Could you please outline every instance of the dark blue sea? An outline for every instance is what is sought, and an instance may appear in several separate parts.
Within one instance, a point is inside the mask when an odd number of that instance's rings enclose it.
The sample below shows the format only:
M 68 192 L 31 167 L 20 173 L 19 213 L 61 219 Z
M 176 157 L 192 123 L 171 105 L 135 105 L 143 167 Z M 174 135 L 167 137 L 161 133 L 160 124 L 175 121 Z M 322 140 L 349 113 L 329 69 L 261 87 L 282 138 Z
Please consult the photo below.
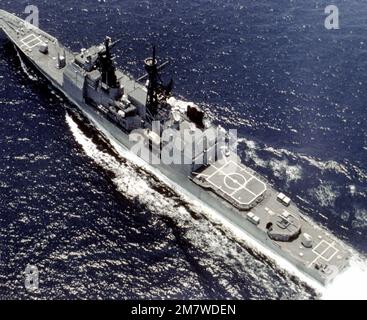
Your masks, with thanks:
M 40 27 L 75 51 L 102 42 L 106 35 L 123 40 L 115 49 L 117 65 L 137 78 L 144 74 L 143 59 L 150 54 L 151 44 L 156 44 L 161 61 L 170 60 L 166 75 L 175 78 L 175 95 L 200 104 L 217 123 L 228 129 L 238 129 L 240 155 L 246 164 L 268 179 L 272 185 L 288 194 L 304 211 L 306 215 L 345 243 L 362 259 L 366 259 L 367 249 L 367 0 L 334 0 L 340 11 L 340 30 L 326 30 L 324 9 L 331 2 L 320 0 L 174 0 L 80 0 L 49 1 L 33 0 L 40 13 Z M 319 293 L 232 235 L 202 213 L 194 210 L 178 196 L 137 165 L 110 149 L 90 126 L 73 115 L 72 106 L 22 60 L 2 32 L 0 46 L 0 298 L 21 299 L 173 299 L 316 299 Z M 40 275 L 39 290 L 31 294 L 24 287 L 24 270 L 28 264 L 37 266 Z M 30 2 L 0 0 L 0 8 L 25 18 L 24 9 Z

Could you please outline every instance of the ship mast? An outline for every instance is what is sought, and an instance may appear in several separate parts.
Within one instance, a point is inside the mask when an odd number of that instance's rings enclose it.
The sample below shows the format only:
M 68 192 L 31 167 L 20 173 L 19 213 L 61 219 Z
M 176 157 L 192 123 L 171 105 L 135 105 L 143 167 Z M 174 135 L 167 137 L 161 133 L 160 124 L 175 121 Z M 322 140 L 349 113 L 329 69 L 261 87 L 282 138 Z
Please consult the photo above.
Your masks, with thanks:
M 145 61 L 145 70 L 147 71 L 148 77 L 148 89 L 146 105 L 147 108 L 150 113 L 150 115 L 154 117 L 157 111 L 158 107 L 158 73 L 156 55 L 156 50 L 154 45 L 153 47 L 153 54 L 151 58 L 147 58 Z
M 107 37 L 106 36 L 105 43 L 105 50 L 100 53 L 99 54 L 99 61 L 100 65 L 99 65 L 102 76 L 102 82 L 106 84 L 108 87 L 113 88 L 118 88 L 119 86 L 116 75 L 116 69 L 113 62 L 111 54 L 110 49 L 111 38 Z
M 160 104 L 160 100 L 167 98 L 170 95 L 173 88 L 173 81 L 172 79 L 168 85 L 163 85 L 161 79 L 159 75 L 159 70 L 163 68 L 167 63 L 163 64 L 164 65 L 159 66 L 156 58 L 156 49 L 153 45 L 153 53 L 152 57 L 145 59 L 144 63 L 148 78 L 147 95 L 146 107 L 149 115 L 152 119 L 156 116 Z M 143 77 L 139 79 L 143 79 Z

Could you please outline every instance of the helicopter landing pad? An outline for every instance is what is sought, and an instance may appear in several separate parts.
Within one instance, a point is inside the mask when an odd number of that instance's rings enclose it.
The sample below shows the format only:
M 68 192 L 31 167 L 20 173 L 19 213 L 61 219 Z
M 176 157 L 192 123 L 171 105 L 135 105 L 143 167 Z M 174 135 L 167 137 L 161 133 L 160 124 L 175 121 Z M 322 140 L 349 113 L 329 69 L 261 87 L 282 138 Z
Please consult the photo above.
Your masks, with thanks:
M 251 171 L 244 166 L 233 161 L 224 162 L 219 162 L 215 163 L 209 167 L 200 174 L 201 178 L 204 179 L 207 184 L 209 184 L 211 189 L 218 193 L 223 194 L 228 201 L 236 203 L 241 206 L 249 206 L 265 192 L 267 188 L 265 183 L 261 181 L 251 173 Z

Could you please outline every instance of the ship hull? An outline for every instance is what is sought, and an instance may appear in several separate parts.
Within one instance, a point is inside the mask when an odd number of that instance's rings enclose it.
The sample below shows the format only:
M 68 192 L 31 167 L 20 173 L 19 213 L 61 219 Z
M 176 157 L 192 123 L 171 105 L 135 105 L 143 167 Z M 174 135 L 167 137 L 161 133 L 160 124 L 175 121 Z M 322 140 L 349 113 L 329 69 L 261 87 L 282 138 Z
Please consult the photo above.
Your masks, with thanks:
M 296 266 L 299 271 L 325 285 L 327 284 L 324 278 L 319 277 L 318 273 L 310 269 L 305 269 L 303 265 L 293 258 L 291 255 L 287 256 L 281 248 L 265 234 L 260 230 L 252 227 L 254 226 L 237 212 L 227 206 L 222 199 L 218 199 L 216 195 L 210 193 L 194 183 L 182 172 L 172 171 L 171 166 L 159 165 L 154 165 L 147 163 L 151 168 L 159 171 L 159 173 L 168 179 L 171 184 L 177 188 L 182 189 L 186 192 L 189 197 L 197 200 L 200 204 L 213 210 L 232 225 L 244 232 L 260 245 L 270 250 L 277 255 L 284 258 Z M 128 135 L 124 133 L 107 119 L 92 107 L 81 101 L 76 101 L 64 91 L 62 87 L 40 69 L 35 62 L 30 59 L 24 54 L 24 55 L 41 74 L 61 93 L 70 101 L 77 110 L 83 114 L 104 137 L 111 145 L 116 144 L 122 149 L 129 152 L 131 146 Z
M 241 212 L 229 203 L 219 196 L 195 183 L 182 167 L 169 165 L 159 164 L 155 165 L 145 162 L 152 169 L 152 173 L 157 175 L 158 179 L 162 178 L 167 179 L 168 185 L 177 190 L 181 191 L 191 198 L 197 200 L 198 203 L 213 210 L 226 223 L 239 229 L 254 240 L 261 246 L 294 265 L 298 271 L 324 285 L 335 278 L 324 275 L 314 268 L 313 263 L 307 264 L 298 256 L 294 252 L 294 248 L 288 249 L 286 245 L 275 241 L 269 238 L 268 234 L 256 226 L 246 218 L 246 212 Z M 8 37 L 18 49 L 47 80 L 71 102 L 79 112 L 83 114 L 104 137 L 110 143 L 112 148 L 116 145 L 127 152 L 131 152 L 132 142 L 129 141 L 129 135 L 124 132 L 94 107 L 74 97 L 79 96 L 77 92 L 67 92 L 60 81 L 46 72 L 37 62 L 32 59 L 29 55 L 9 33 L 4 30 Z M 269 201 L 251 210 L 255 213 L 265 209 L 267 204 L 275 207 L 278 205 L 275 200 L 269 204 L 270 199 Z M 345 260 L 338 262 L 338 274 L 347 267 L 349 259 L 345 258 Z M 269 198 L 276 199 L 277 191 L 268 185 L 267 193 Z M 306 220 L 301 216 L 306 226 L 313 232 L 309 226 L 310 222 Z
M 197 203 L 212 210 L 219 215 L 229 224 L 239 229 L 258 243 L 258 245 L 263 246 L 278 256 L 282 257 L 293 264 L 303 274 L 316 280 L 323 285 L 327 284 L 324 278 L 319 277 L 319 275 L 310 268 L 307 269 L 290 255 L 286 255 L 279 245 L 270 239 L 260 230 L 252 227 L 254 226 L 235 210 L 233 209 L 214 194 L 203 189 L 189 179 L 184 172 L 179 172 L 176 170 L 172 170 L 172 167 L 167 165 L 154 165 L 144 162 L 156 172 L 158 179 L 163 176 L 168 179 L 169 185 L 184 192 L 188 197 L 197 201 Z M 130 152 L 131 143 L 128 135 L 124 133 L 101 114 L 92 107 L 80 101 L 76 101 L 54 83 L 53 84 L 93 125 L 106 140 L 110 142 L 110 146 L 117 145 L 123 150 Z

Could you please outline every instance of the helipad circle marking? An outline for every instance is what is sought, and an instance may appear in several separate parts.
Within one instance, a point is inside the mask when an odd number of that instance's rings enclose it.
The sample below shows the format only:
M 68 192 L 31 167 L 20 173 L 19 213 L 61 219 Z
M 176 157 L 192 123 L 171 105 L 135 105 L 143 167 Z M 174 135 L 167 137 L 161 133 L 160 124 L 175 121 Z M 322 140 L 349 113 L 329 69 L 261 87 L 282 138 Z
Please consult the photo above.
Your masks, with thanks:
M 224 183 L 226 186 L 228 188 L 232 190 L 236 190 L 240 188 L 245 185 L 247 181 L 245 177 L 242 175 L 238 173 L 229 173 L 231 174 L 227 174 L 224 178 Z

